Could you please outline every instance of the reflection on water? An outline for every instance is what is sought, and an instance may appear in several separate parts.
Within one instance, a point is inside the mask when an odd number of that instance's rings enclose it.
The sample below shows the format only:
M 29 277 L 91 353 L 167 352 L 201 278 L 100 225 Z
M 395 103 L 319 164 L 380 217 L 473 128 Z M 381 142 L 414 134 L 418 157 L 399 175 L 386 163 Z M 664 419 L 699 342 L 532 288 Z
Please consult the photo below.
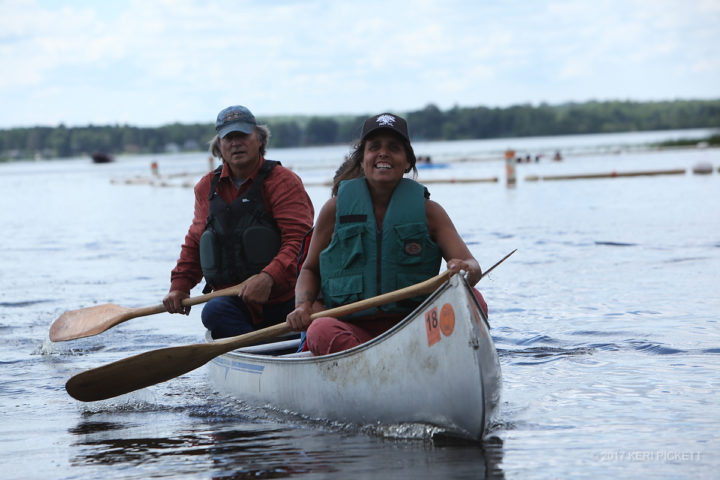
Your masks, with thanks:
M 147 469 L 154 464 L 162 464 L 173 476 L 203 473 L 212 479 L 305 477 L 309 474 L 321 476 L 342 473 L 344 478 L 369 475 L 373 477 L 380 472 L 389 478 L 415 478 L 424 476 L 430 468 L 435 478 L 502 478 L 502 441 L 493 435 L 481 443 L 439 436 L 431 440 L 399 440 L 390 441 L 344 432 L 300 428 L 290 429 L 276 425 L 240 419 L 232 426 L 226 420 L 222 424 L 198 425 L 199 429 L 183 431 L 171 437 L 148 436 L 145 426 L 87 419 L 68 431 L 78 439 L 71 445 L 76 452 L 70 462 L 72 466 L 85 467 L 97 464 Z
M 123 429 L 127 427 L 119 423 L 103 421 L 85 421 L 74 427 L 68 430 L 70 433 L 76 435 L 86 435 L 101 432 Z

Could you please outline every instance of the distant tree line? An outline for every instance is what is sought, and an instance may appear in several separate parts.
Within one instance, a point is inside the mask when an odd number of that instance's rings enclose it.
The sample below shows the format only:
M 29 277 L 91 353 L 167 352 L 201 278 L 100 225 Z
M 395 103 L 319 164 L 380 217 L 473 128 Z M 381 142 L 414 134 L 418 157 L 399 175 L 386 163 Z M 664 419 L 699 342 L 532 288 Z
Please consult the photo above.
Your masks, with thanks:
M 444 111 L 431 104 L 420 110 L 397 113 L 406 115 L 413 140 L 448 140 L 557 135 L 720 127 L 720 100 L 678 100 L 659 102 L 642 102 L 620 101 L 573 103 L 557 105 L 518 105 L 505 108 L 471 107 L 454 107 Z M 215 134 L 214 124 L 184 124 L 177 123 L 154 128 L 123 125 L 72 127 L 67 126 L 18 128 L 0 130 L 0 159 L 5 160 L 29 158 L 57 158 L 81 156 L 99 152 L 114 154 L 127 153 L 151 153 L 206 150 L 208 142 Z M 326 145 L 350 143 L 359 137 L 362 122 L 368 115 L 352 116 L 305 116 L 260 118 L 259 121 L 268 125 L 271 131 L 270 147 L 276 148 Z
M 717 135 L 712 135 L 704 139 L 689 139 L 691 138 L 669 140 L 657 143 L 657 146 L 662 147 L 695 147 L 701 144 L 715 147 L 720 146 L 720 134 L 715 134 Z

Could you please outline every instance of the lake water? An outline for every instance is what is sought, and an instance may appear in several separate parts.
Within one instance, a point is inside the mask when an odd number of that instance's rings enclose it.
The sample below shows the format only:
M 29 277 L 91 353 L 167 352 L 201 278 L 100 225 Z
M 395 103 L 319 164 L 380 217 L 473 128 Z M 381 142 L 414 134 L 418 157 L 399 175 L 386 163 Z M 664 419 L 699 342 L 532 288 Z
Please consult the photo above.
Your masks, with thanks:
M 424 143 L 416 144 L 416 153 L 449 164 L 444 169 L 421 170 L 419 181 L 498 177 L 497 183 L 427 183 L 433 198 L 445 207 L 481 265 L 486 268 L 516 247 L 519 251 L 478 285 L 488 301 L 493 335 L 500 357 L 504 380 L 500 421 L 483 444 L 437 442 L 424 437 L 422 429 L 392 429 L 300 419 L 289 412 L 253 408 L 214 392 L 203 369 L 121 398 L 86 404 L 71 399 L 63 388 L 68 378 L 84 370 L 149 350 L 203 341 L 198 306 L 186 317 L 163 314 L 135 319 L 95 337 L 55 344 L 48 341 L 48 326 L 64 311 L 105 303 L 134 307 L 159 304 L 168 289 L 169 275 L 192 216 L 193 192 L 182 183 L 192 183 L 209 167 L 206 154 L 119 157 L 113 164 L 94 165 L 87 159 L 0 164 L 0 213 L 5 230 L 0 251 L 0 476 L 4 479 L 52 478 L 65 479 L 413 478 L 717 478 L 720 461 L 720 294 L 720 149 L 645 149 L 644 144 L 669 138 L 702 137 L 708 131 L 693 131 Z M 270 150 L 268 157 L 281 160 L 305 179 L 317 210 L 330 194 L 326 182 L 348 147 Z M 525 181 L 528 176 L 661 170 L 686 168 L 686 174 L 559 181 Z M 502 153 L 510 146 L 523 155 L 546 154 L 538 163 L 517 165 L 518 184 L 507 187 Z M 124 182 L 129 178 L 148 177 L 154 160 L 169 187 Z M 714 165 L 711 175 L 695 175 L 690 170 L 700 161 Z M 558 149 L 565 155 L 561 163 L 548 159 Z

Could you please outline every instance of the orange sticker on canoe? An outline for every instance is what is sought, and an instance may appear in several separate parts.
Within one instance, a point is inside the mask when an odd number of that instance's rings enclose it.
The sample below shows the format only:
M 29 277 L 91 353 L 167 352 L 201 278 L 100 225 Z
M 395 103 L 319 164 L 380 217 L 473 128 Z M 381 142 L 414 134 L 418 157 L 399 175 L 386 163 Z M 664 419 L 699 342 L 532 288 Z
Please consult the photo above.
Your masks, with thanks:
M 440 329 L 445 336 L 450 336 L 454 330 L 455 322 L 455 317 L 454 310 L 451 304 L 447 303 L 443 305 L 440 314 Z
M 428 346 L 431 346 L 441 340 L 439 325 L 438 312 L 437 306 L 433 308 L 425 313 L 425 322 L 428 342 Z

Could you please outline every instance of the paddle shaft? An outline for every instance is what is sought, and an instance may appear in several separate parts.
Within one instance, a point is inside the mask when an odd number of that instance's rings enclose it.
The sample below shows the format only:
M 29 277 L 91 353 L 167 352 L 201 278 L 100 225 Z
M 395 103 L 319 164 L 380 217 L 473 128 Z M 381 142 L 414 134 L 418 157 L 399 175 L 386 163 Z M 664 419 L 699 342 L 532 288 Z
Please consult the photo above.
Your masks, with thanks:
M 292 331 L 287 322 L 242 335 L 221 339 L 214 342 L 175 347 L 170 347 L 143 353 L 83 372 L 70 378 L 66 384 L 66 390 L 73 398 L 83 401 L 96 401 L 110 398 L 163 382 L 196 369 L 218 356 L 241 347 L 251 345 Z M 420 283 L 378 296 L 313 314 L 311 320 L 324 316 L 341 317 L 353 313 L 435 291 L 450 277 L 450 271 L 445 271 L 439 275 Z
M 222 296 L 231 296 L 238 295 L 245 282 L 231 287 L 230 287 L 194 297 L 189 297 L 182 300 L 182 305 L 188 307 L 200 304 L 205 303 L 214 298 Z M 126 313 L 121 321 L 116 323 L 120 323 L 135 318 L 152 315 L 160 313 L 167 312 L 167 308 L 162 304 L 144 307 L 139 307 L 132 309 Z
M 237 285 L 198 296 L 194 297 L 189 297 L 182 300 L 182 306 L 192 306 L 205 303 L 214 298 L 222 296 L 229 296 L 238 295 L 245 282 L 243 282 Z M 156 314 L 166 312 L 167 310 L 163 303 L 158 305 L 145 307 L 140 307 L 133 309 L 131 316 L 127 318 L 127 319 Z

